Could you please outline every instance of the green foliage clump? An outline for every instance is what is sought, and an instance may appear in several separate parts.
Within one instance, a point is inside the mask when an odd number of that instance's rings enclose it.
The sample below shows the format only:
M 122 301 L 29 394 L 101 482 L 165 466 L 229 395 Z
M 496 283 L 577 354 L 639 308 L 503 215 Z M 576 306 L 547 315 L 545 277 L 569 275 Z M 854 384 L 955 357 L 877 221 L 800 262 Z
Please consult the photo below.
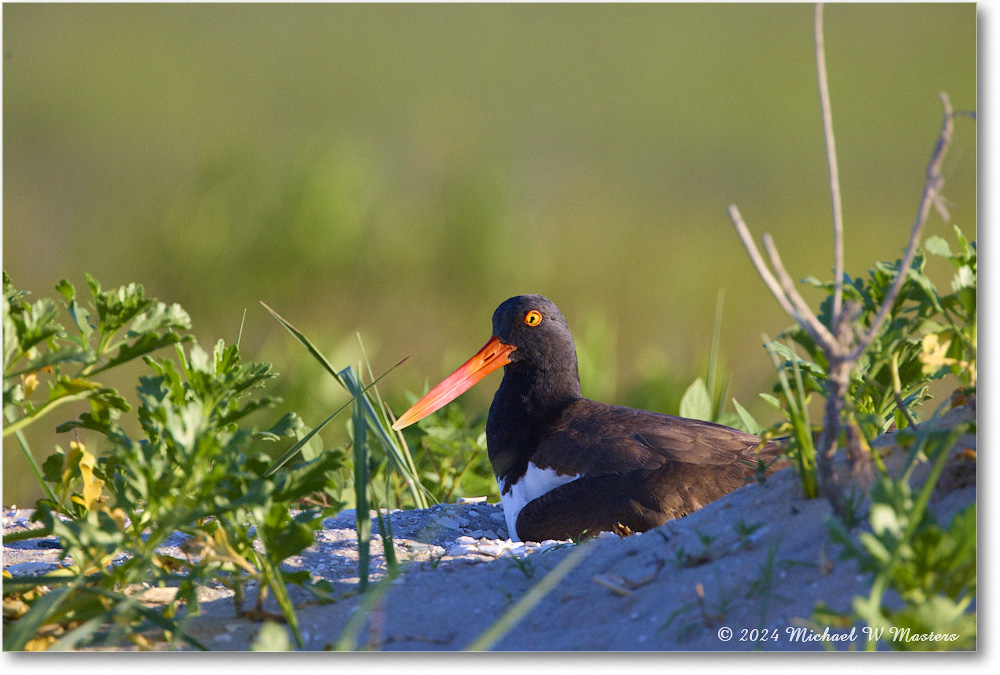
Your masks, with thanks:
M 971 505 L 953 518 L 947 527 L 939 526 L 926 506 L 950 451 L 960 434 L 974 429 L 974 423 L 941 432 L 915 426 L 915 410 L 930 398 L 929 383 L 952 374 L 960 386 L 950 402 L 959 403 L 975 396 L 977 335 L 977 249 L 956 226 L 957 250 L 953 251 L 944 238 L 932 237 L 917 251 L 896 301 L 888 310 L 887 321 L 853 369 L 847 395 L 844 445 L 867 446 L 866 442 L 896 426 L 899 442 L 911 445 L 905 472 L 898 478 L 890 477 L 876 455 L 874 459 L 879 473 L 868 497 L 872 500 L 867 516 L 871 528 L 855 538 L 850 531 L 866 514 L 859 510 L 863 497 L 855 496 L 847 513 L 829 520 L 830 537 L 842 546 L 842 558 L 855 560 L 861 571 L 872 575 L 870 594 L 853 598 L 851 614 L 840 616 L 820 602 L 812 618 L 821 624 L 865 622 L 866 647 L 873 650 L 880 642 L 899 650 L 974 649 L 976 644 L 976 611 L 969 609 L 976 596 L 976 505 Z M 828 397 L 826 355 L 801 327 L 782 333 L 806 352 L 807 358 L 800 357 L 792 347 L 777 341 L 767 343 L 778 373 L 777 397 L 761 394 L 787 418 L 766 433 L 788 436 L 787 453 L 797 466 L 806 495 L 818 495 L 813 429 L 809 421 L 808 402 L 813 392 Z M 867 280 L 844 278 L 844 301 L 856 303 L 855 331 L 869 328 L 900 269 L 901 262 L 875 264 Z M 946 258 L 954 268 L 950 293 L 938 291 L 925 271 L 928 254 Z M 911 474 L 922 456 L 933 458 L 931 475 L 917 495 L 910 486 Z M 830 292 L 821 305 L 820 320 L 829 328 L 833 302 L 833 284 L 805 280 Z M 894 603 L 887 600 L 889 590 L 899 599 Z
M 67 330 L 58 321 L 58 307 L 54 299 L 44 298 L 32 303 L 27 300 L 27 292 L 17 291 L 4 271 L 3 280 L 3 322 L 4 344 L 3 379 L 4 437 L 14 434 L 65 403 L 87 399 L 91 405 L 91 417 L 107 421 L 129 410 L 129 405 L 116 391 L 93 381 L 93 376 L 126 363 L 161 348 L 190 339 L 175 332 L 190 329 L 190 318 L 179 305 L 167 305 L 145 297 L 143 286 L 130 284 L 111 291 L 103 291 L 97 281 L 88 275 L 87 279 L 93 301 L 89 309 L 78 300 L 74 286 L 64 279 L 56 287 L 73 322 L 72 330 Z M 44 382 L 47 386 L 47 395 L 41 400 L 32 397 Z
M 422 480 L 438 502 L 447 503 L 461 496 L 486 496 L 499 499 L 497 484 L 488 457 L 485 430 L 485 414 L 470 421 L 465 412 L 458 406 L 451 405 L 421 420 L 414 426 L 416 430 L 411 437 L 416 441 L 419 451 L 415 452 L 415 460 Z
M 886 431 L 892 426 L 903 428 L 912 422 L 906 416 L 930 398 L 928 383 L 952 373 L 964 388 L 974 389 L 976 382 L 977 319 L 976 315 L 977 259 L 976 243 L 968 241 L 959 228 L 955 227 L 958 248 L 954 253 L 942 237 L 932 237 L 918 250 L 884 326 L 867 351 L 860 357 L 851 377 L 849 396 L 858 421 L 870 437 Z M 898 273 L 901 261 L 893 263 L 876 262 L 867 279 L 844 277 L 844 299 L 859 304 L 858 329 L 865 330 L 870 326 Z M 782 367 L 789 374 L 796 367 L 801 368 L 805 394 L 816 392 L 826 396 L 826 356 L 803 329 L 796 327 L 781 334 L 799 345 L 809 357 L 804 359 L 780 342 L 771 343 L 771 348 L 785 360 Z M 925 270 L 928 253 L 947 259 L 955 269 L 949 294 L 937 289 Z M 831 293 L 821 304 L 820 320 L 830 328 L 833 285 L 810 277 L 804 281 Z
M 976 383 L 976 296 L 977 266 L 976 243 L 968 241 L 959 228 L 955 227 L 958 249 L 953 253 L 944 238 L 932 237 L 917 252 L 899 294 L 881 330 L 852 371 L 848 395 L 848 433 L 862 434 L 867 442 L 894 427 L 901 429 L 916 423 L 916 409 L 930 398 L 929 384 L 950 374 L 956 376 L 963 396 L 974 395 Z M 828 364 L 824 353 L 800 326 L 785 330 L 779 337 L 791 340 L 808 355 L 803 359 L 792 346 L 778 340 L 766 342 L 778 373 L 777 396 L 760 395 L 787 418 L 766 433 L 770 436 L 789 436 L 787 453 L 799 469 L 805 493 L 810 496 L 818 495 L 813 428 L 809 421 L 808 401 L 814 392 L 827 397 Z M 844 300 L 857 303 L 856 331 L 870 327 L 898 272 L 901 262 L 890 263 L 875 263 L 867 281 L 844 276 Z M 955 269 L 950 294 L 939 291 L 926 273 L 927 252 L 947 259 Z M 820 320 L 829 328 L 833 301 L 833 285 L 808 277 L 806 281 L 831 293 L 821 304 Z
M 870 528 L 854 538 L 846 524 L 833 517 L 828 523 L 831 538 L 842 546 L 841 559 L 854 559 L 862 572 L 872 575 L 872 586 L 868 596 L 856 596 L 852 602 L 852 614 L 841 618 L 846 622 L 863 621 L 866 625 L 867 647 L 873 650 L 880 641 L 897 650 L 955 650 L 976 649 L 977 613 L 969 607 L 976 597 L 977 581 L 976 505 L 972 504 L 955 515 L 947 527 L 942 527 L 927 509 L 929 499 L 951 450 L 964 428 L 958 427 L 944 431 L 901 432 L 905 441 L 912 444 L 907 467 L 900 479 L 880 476 L 870 492 L 872 502 L 868 518 Z M 920 453 L 933 458 L 934 464 L 930 477 L 916 495 L 910 487 L 910 477 Z M 891 604 L 886 599 L 887 591 L 893 591 L 902 602 Z M 829 614 L 828 608 L 820 606 L 817 612 Z
M 141 286 L 133 284 L 105 293 L 89 278 L 94 303 L 88 311 L 80 304 L 67 281 L 59 285 L 75 327 L 75 335 L 58 324 L 55 303 L 44 300 L 28 305 L 5 276 L 5 341 L 4 408 L 11 427 L 28 424 L 75 393 L 91 402 L 91 411 L 56 428 L 78 434 L 67 452 L 58 446 L 37 471 L 46 489 L 32 517 L 43 527 L 7 537 L 8 541 L 54 535 L 60 538 L 64 565 L 43 577 L 4 578 L 4 605 L 18 608 L 5 616 L 5 650 L 68 648 L 85 644 L 119 644 L 125 639 L 147 648 L 141 629 L 158 627 L 169 641 L 181 639 L 200 647 L 184 630 L 184 620 L 198 609 L 196 587 L 214 580 L 234 589 L 238 612 L 242 612 L 243 589 L 250 580 L 258 583 L 257 612 L 266 592 L 272 591 L 297 642 L 302 643 L 286 583 L 296 583 L 321 598 L 328 595 L 329 585 L 311 580 L 308 571 L 283 572 L 280 562 L 310 546 L 323 517 L 339 509 L 340 503 L 294 511 L 291 507 L 310 494 L 333 491 L 342 452 L 319 452 L 278 475 L 266 476 L 271 458 L 254 448 L 255 441 L 301 436 L 306 429 L 295 413 L 287 413 L 266 431 L 243 425 L 245 417 L 276 402 L 253 394 L 275 376 L 267 363 L 241 363 L 237 346 L 218 342 L 211 353 L 173 331 L 190 323 L 182 309 L 145 299 Z M 153 372 L 139 378 L 135 416 L 141 433 L 130 437 L 118 418 L 132 410 L 120 395 L 90 380 L 94 374 L 140 357 Z M 153 586 L 177 588 L 175 596 L 162 610 L 145 607 L 138 599 L 139 590 Z M 185 559 L 168 556 L 159 550 L 177 531 L 185 535 Z M 98 434 L 107 441 L 107 453 L 97 458 L 78 437 L 84 431 Z M 52 376 L 45 402 L 37 406 L 30 401 L 39 373 Z M 176 360 L 148 356 L 150 351 L 173 344 Z M 192 343 L 186 352 L 180 342 Z

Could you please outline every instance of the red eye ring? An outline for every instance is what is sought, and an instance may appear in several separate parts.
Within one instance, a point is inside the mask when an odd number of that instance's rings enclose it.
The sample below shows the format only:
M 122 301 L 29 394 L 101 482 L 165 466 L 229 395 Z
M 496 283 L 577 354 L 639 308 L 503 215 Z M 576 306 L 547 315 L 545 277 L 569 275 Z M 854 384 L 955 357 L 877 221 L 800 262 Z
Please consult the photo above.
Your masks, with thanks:
M 536 310 L 531 310 L 526 314 L 524 319 L 524 323 L 530 327 L 534 327 L 540 324 L 543 318 L 541 313 Z

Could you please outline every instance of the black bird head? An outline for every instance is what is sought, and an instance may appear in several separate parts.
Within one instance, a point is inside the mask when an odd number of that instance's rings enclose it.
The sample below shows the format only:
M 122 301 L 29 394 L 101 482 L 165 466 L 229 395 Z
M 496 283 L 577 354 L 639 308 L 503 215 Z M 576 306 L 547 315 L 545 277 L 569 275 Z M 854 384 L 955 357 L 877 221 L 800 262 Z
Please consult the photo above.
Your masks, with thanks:
M 515 347 L 508 357 L 512 364 L 522 364 L 538 370 L 561 370 L 569 367 L 576 373 L 576 354 L 573 339 L 564 317 L 554 304 L 543 295 L 517 295 L 502 303 L 495 311 L 493 317 L 493 334 L 501 343 Z
M 508 299 L 495 310 L 493 317 L 493 336 L 482 349 L 415 404 L 393 425 L 393 429 L 401 429 L 436 411 L 468 389 L 488 374 L 503 366 L 509 366 L 505 377 L 539 378 L 557 386 L 569 396 L 579 395 L 579 383 L 575 347 L 572 336 L 563 316 L 554 303 L 540 295 L 520 295 Z

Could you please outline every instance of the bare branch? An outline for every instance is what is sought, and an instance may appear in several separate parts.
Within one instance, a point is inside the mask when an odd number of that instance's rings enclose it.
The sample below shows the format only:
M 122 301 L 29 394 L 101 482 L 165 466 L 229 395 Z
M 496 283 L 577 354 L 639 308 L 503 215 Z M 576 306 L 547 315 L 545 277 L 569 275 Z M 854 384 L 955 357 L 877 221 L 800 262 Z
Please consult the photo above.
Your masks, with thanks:
M 745 248 L 760 276 L 786 313 L 797 321 L 799 321 L 798 313 L 784 294 L 780 285 L 771 272 L 756 246 L 748 229 L 736 205 L 729 205 L 728 212 L 730 217 Z
M 831 325 L 837 326 L 842 310 L 844 260 L 843 219 L 838 166 L 832 119 L 832 111 L 827 76 L 823 28 L 823 3 L 816 3 L 814 20 L 817 70 L 830 179 L 834 243 L 834 271 L 833 304 Z
M 836 339 L 818 319 L 798 292 L 792 279 L 785 269 L 779 254 L 771 236 L 765 232 L 762 238 L 767 253 L 785 295 L 796 308 L 798 313 L 796 317 L 802 327 L 809 333 L 812 338 L 825 352 L 830 353 L 836 350 L 838 344 Z
M 834 346 L 835 342 L 831 334 L 818 320 L 795 289 L 791 279 L 785 270 L 769 235 L 765 234 L 763 238 L 773 265 L 781 279 L 781 283 L 775 277 L 759 252 L 736 205 L 730 205 L 728 210 L 730 217 L 745 248 L 759 274 L 785 312 L 797 322 L 810 336 L 813 340 L 825 350 Z
M 939 95 L 944 109 L 944 119 L 939 136 L 927 168 L 923 194 L 916 219 L 912 228 L 907 248 L 894 282 L 869 330 L 861 337 L 849 355 L 849 359 L 856 360 L 872 342 L 896 300 L 914 259 L 921 232 L 932 207 L 938 200 L 944 181 L 941 171 L 941 166 L 952 140 L 954 121 L 954 113 L 949 98 L 946 93 L 940 91 Z

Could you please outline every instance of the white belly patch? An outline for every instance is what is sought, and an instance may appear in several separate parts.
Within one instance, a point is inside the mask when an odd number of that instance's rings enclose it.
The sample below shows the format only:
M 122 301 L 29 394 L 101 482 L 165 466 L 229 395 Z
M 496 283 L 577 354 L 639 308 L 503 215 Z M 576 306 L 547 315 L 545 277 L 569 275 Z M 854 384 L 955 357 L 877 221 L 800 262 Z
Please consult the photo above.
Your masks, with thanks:
M 510 538 L 514 541 L 521 541 L 516 531 L 517 518 L 521 510 L 530 502 L 556 488 L 577 479 L 580 475 L 571 475 L 559 474 L 551 468 L 541 469 L 534 464 L 529 462 L 526 473 L 516 482 L 508 493 L 504 479 L 498 479 L 501 501 Z

